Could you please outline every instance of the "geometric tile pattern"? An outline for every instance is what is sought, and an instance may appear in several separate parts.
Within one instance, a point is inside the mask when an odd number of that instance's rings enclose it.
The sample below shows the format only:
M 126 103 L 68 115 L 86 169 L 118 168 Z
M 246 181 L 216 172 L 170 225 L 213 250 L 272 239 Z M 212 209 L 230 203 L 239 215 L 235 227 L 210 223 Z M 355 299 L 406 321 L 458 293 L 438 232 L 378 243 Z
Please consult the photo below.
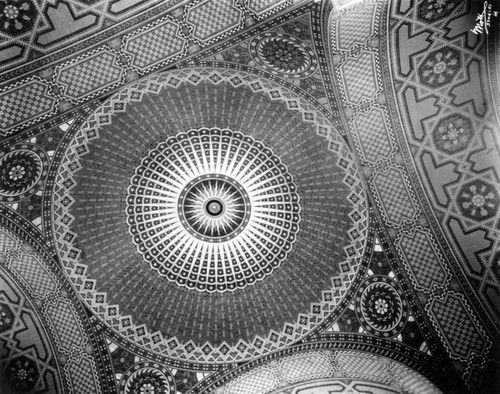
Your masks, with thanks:
M 346 105 L 358 105 L 365 101 L 372 100 L 379 90 L 379 85 L 377 80 L 376 63 L 377 61 L 374 52 L 365 50 L 360 53 L 356 57 L 348 58 L 336 71 L 342 75 L 339 79 L 343 81 L 342 85 L 344 94 L 342 99 Z
M 141 71 L 143 71 L 158 64 L 170 58 L 174 58 L 178 55 L 183 53 L 183 48 L 186 41 L 175 34 L 179 28 L 178 24 L 168 19 L 158 24 L 154 27 L 143 31 L 139 33 L 134 33 L 124 38 L 124 52 L 132 56 L 131 64 L 136 67 Z
M 57 355 L 50 343 L 51 339 L 29 297 L 26 297 L 24 290 L 11 275 L 8 269 L 4 269 L 3 265 L 0 261 L 0 343 L 2 347 L 0 354 L 0 370 L 3 376 L 0 377 L 0 388 L 3 393 L 18 393 L 19 391 L 10 389 L 19 386 L 30 387 L 38 393 L 49 394 L 64 393 L 63 380 L 58 375 Z M 26 370 L 31 371 L 26 375 L 22 373 Z M 27 365 L 33 368 L 22 368 Z
M 73 394 L 87 394 L 95 392 L 100 386 L 99 381 L 96 377 L 95 364 L 94 366 L 93 360 L 83 355 L 80 360 L 73 360 L 65 365 L 65 371 L 70 378 Z
M 100 385 L 95 377 L 99 376 L 94 367 L 94 373 L 89 373 L 88 362 L 94 364 L 95 356 L 87 353 L 90 345 L 87 335 L 84 330 L 73 299 L 68 296 L 69 288 L 61 291 L 62 283 L 50 261 L 45 261 L 39 252 L 34 251 L 32 246 L 13 235 L 10 230 L 3 227 L 0 230 L 0 258 L 1 272 L 4 268 L 8 274 L 6 278 L 12 277 L 23 294 L 23 309 L 27 310 L 16 314 L 21 319 L 26 319 L 25 323 L 18 322 L 14 329 L 21 328 L 24 333 L 15 337 L 8 346 L 13 351 L 17 351 L 15 346 L 24 345 L 23 353 L 30 357 L 48 357 L 49 351 L 44 351 L 40 344 L 33 343 L 25 346 L 25 340 L 34 341 L 36 337 L 29 327 L 38 320 L 27 316 L 32 304 L 40 321 L 39 333 L 44 328 L 50 342 L 50 349 L 57 349 L 64 354 L 57 352 L 52 359 L 47 358 L 42 362 L 48 365 L 41 365 L 42 375 L 50 373 L 51 377 L 38 383 L 35 387 L 36 392 L 59 393 L 60 383 L 53 381 L 57 375 L 63 382 L 65 387 L 71 386 L 77 388 L 81 386 L 86 388 L 72 392 L 86 393 L 101 393 Z M 67 360 L 66 367 L 74 363 L 74 373 L 68 374 L 54 372 L 52 369 L 61 367 L 60 360 Z M 0 274 L 0 301 L 6 302 L 2 292 L 8 289 L 6 283 Z M 2 335 L 10 335 L 6 332 L 0 334 L 0 343 Z M 8 297 L 13 297 L 13 293 L 9 293 Z M 22 301 L 19 297 L 17 302 Z M 18 344 L 13 347 L 14 342 Z
M 310 353 L 305 355 L 287 358 L 280 361 L 280 365 L 282 373 L 283 379 L 290 383 L 294 383 L 303 380 L 328 376 L 331 375 L 333 366 L 330 362 L 330 359 L 324 354 L 319 352 L 315 353 Z
M 418 211 L 412 197 L 407 188 L 405 180 L 404 170 L 397 168 L 391 167 L 387 174 L 378 173 L 369 181 L 372 187 L 378 203 L 381 209 L 387 225 L 397 227 L 403 225 L 404 222 L 412 222 L 415 218 Z
M 334 361 L 338 363 L 340 372 L 347 377 L 352 377 L 364 379 L 371 379 L 375 378 L 379 381 L 385 383 L 390 381 L 390 376 L 387 372 L 387 369 L 382 365 L 376 362 L 376 357 L 360 353 L 356 353 L 338 352 Z
M 67 103 L 58 107 L 59 100 L 64 99 L 73 104 L 81 104 L 125 82 L 137 79 L 137 75 L 149 73 L 162 66 L 173 63 L 188 55 L 188 43 L 191 55 L 206 46 L 223 39 L 252 25 L 250 20 L 269 21 L 274 14 L 291 6 L 291 0 L 268 0 L 251 3 L 229 0 L 220 1 L 210 0 L 206 1 L 194 0 L 180 6 L 178 0 L 99 0 L 98 11 L 78 2 L 44 3 L 36 7 L 38 13 L 33 16 L 22 15 L 23 19 L 30 18 L 31 28 L 13 37 L 7 47 L 0 49 L 0 69 L 6 80 L 18 81 L 5 86 L 6 98 L 0 91 L 0 111 L 7 114 L 0 122 L 0 135 L 11 135 L 56 113 L 61 115 L 75 109 Z M 74 64 L 67 58 L 79 52 L 77 62 L 92 56 L 104 44 L 121 56 L 113 60 L 115 66 L 110 68 L 101 65 L 97 58 L 80 71 L 91 76 L 89 80 L 80 80 L 73 88 L 71 78 L 77 70 L 67 70 L 68 76 L 62 79 L 53 72 Z M 29 84 L 33 78 L 52 78 L 51 87 L 48 91 Z M 26 106 L 16 106 L 19 100 L 30 104 Z M 112 70 L 117 66 L 129 71 Z M 6 4 L 11 13 L 18 12 Z M 109 65 L 111 58 L 101 60 Z M 22 91 L 15 93 L 15 89 L 20 86 Z M 25 77 L 32 74 L 36 70 L 36 76 Z M 126 43 L 136 42 L 125 48 Z M 30 108 L 26 114 L 23 108 Z M 30 53 L 37 54 L 30 58 Z
M 278 380 L 269 368 L 263 367 L 243 376 L 239 379 L 226 387 L 225 394 L 242 394 L 263 393 L 268 392 L 277 387 Z
M 248 3 L 248 9 L 262 18 L 262 14 L 265 14 L 268 10 L 274 6 L 278 6 L 284 3 L 288 2 L 288 0 L 280 0 L 277 2 L 273 0 L 249 0 Z
M 447 345 L 447 350 L 452 358 L 467 361 L 474 353 L 481 355 L 487 352 L 491 346 L 491 341 L 484 334 L 471 314 L 470 309 L 464 297 L 452 292 L 450 292 L 440 298 L 434 298 L 429 301 L 426 307 L 433 319 L 433 323 L 440 328 L 439 332 Z
M 373 393 L 442 393 L 437 387 L 421 374 L 399 362 L 379 355 L 373 355 L 368 352 L 345 350 L 326 350 L 310 351 L 291 348 L 292 356 L 279 356 L 272 358 L 261 359 L 253 365 L 244 373 L 237 368 L 233 370 L 202 388 L 193 390 L 195 394 L 266 394 L 272 392 L 278 394 L 292 393 L 317 394 L 337 392 L 336 388 L 342 388 L 351 381 L 363 380 L 363 384 L 359 383 L 354 383 L 352 388 L 341 392 L 358 392 L 369 393 L 368 387 L 372 383 L 386 386 Z M 324 387 L 332 390 L 322 391 Z M 387 391 L 388 386 L 394 390 Z M 319 368 L 315 372 L 314 367 Z M 318 380 L 319 376 L 324 379 Z M 327 384 L 331 382 L 332 386 Z M 303 357 L 304 361 L 300 362 Z
M 441 287 L 446 287 L 450 279 L 449 271 L 445 264 L 442 256 L 438 250 L 433 244 L 427 231 L 418 228 L 411 234 L 402 234 L 396 244 L 399 254 L 406 262 L 405 268 L 411 273 L 411 278 L 416 288 L 423 291 L 430 292 L 434 286 Z
M 46 308 L 46 314 L 51 321 L 53 330 L 56 332 L 56 336 L 62 352 L 70 353 L 82 347 L 86 343 L 87 338 L 81 326 L 79 319 L 70 302 L 65 300 L 58 300 L 55 304 L 49 304 Z
M 346 259 L 338 263 L 342 268 L 342 275 L 332 276 L 332 287 L 323 292 L 319 315 L 311 305 L 311 312 L 286 319 L 284 328 L 276 332 L 272 330 L 263 338 L 256 336 L 248 341 L 228 345 L 224 342 L 216 346 L 180 341 L 176 336 L 155 334 L 134 322 L 130 316 L 121 316 L 118 305 L 107 304 L 95 287 L 95 282 L 85 276 L 79 249 L 72 242 L 73 237 L 67 233 L 69 226 L 66 219 L 73 203 L 68 185 L 74 184 L 73 171 L 78 171 L 79 155 L 87 152 L 87 141 L 98 138 L 96 132 L 101 124 L 106 125 L 111 121 L 111 113 L 116 110 L 123 110 L 130 100 L 137 100 L 141 92 L 151 92 L 158 94 L 162 87 L 183 89 L 191 84 L 196 87 L 199 83 L 220 85 L 223 81 L 236 87 L 246 86 L 254 92 L 267 95 L 274 101 L 282 100 L 290 111 L 298 111 L 304 121 L 314 124 L 317 135 L 332 141 L 328 148 L 341 158 L 337 165 L 348 174 L 343 181 L 353 192 L 347 197 L 355 212 L 364 212 L 366 202 L 349 149 L 340 135 L 334 131 L 330 124 L 309 102 L 277 83 L 272 82 L 242 71 L 204 69 L 200 68 L 187 68 L 158 75 L 132 85 L 126 90 L 116 94 L 89 118 L 74 137 L 59 167 L 70 170 L 59 173 L 57 181 L 58 189 L 54 198 L 57 206 L 54 210 L 54 238 L 63 265 L 69 269 L 71 280 L 87 304 L 101 318 L 115 330 L 122 332 L 131 342 L 144 344 L 166 356 L 188 362 L 230 362 L 252 358 L 278 349 L 299 339 L 324 316 L 330 314 L 343 298 L 360 265 L 363 255 L 365 240 L 368 231 L 366 217 L 357 215 L 350 217 L 355 227 L 348 231 L 356 241 L 349 244 L 344 248 Z
M 69 65 L 65 65 L 58 69 L 55 80 L 65 86 L 64 95 L 69 98 L 77 101 L 83 99 L 91 93 L 96 93 L 121 81 L 124 70 L 115 65 L 117 54 L 111 52 L 108 48 L 104 47 L 96 53 L 86 58 L 80 60 Z
M 390 129 L 388 125 L 387 114 L 382 108 L 373 107 L 366 113 L 360 112 L 357 116 L 352 118 L 353 132 L 353 136 L 355 136 L 359 146 L 360 156 L 372 164 L 376 164 L 378 160 L 388 159 L 392 151 L 393 147 L 392 139 L 386 134 Z
M 33 79 L 25 83 L 16 88 L 9 86 L 0 95 L 0 112 L 2 116 L 0 120 L 0 132 L 6 131 L 18 125 L 30 122 L 45 115 L 46 116 L 52 113 L 58 100 L 47 96 L 46 93 L 49 85 L 41 80 Z
M 233 0 L 222 0 L 215 2 L 206 0 L 188 10 L 186 21 L 194 26 L 194 30 L 193 37 L 203 42 L 209 40 L 213 35 L 218 34 L 225 33 L 229 34 L 233 28 L 237 28 L 240 22 L 242 11 L 233 5 Z
M 338 22 L 336 26 L 336 31 L 334 35 L 334 44 L 337 50 L 348 50 L 355 44 L 363 44 L 376 30 L 374 29 L 376 10 L 377 4 L 372 4 L 366 3 L 357 8 L 355 8 L 343 14 L 338 18 Z
M 426 306 L 425 311 L 445 347 L 465 368 L 486 363 L 491 341 L 480 324 L 485 323 L 491 333 L 499 328 L 489 318 L 500 287 L 500 278 L 494 278 L 491 269 L 495 264 L 493 250 L 500 247 L 499 212 L 495 212 L 500 174 L 500 151 L 486 148 L 498 144 L 492 136 L 499 131 L 489 100 L 489 86 L 480 73 L 490 66 L 486 62 L 486 35 L 466 34 L 475 25 L 474 10 L 467 14 L 469 7 L 481 11 L 482 4 L 466 1 L 430 1 L 409 3 L 378 1 L 373 10 L 375 35 L 370 37 L 367 29 L 360 29 L 353 20 L 342 18 L 350 12 L 357 16 L 363 5 L 342 6 L 330 16 L 330 31 L 333 65 L 351 135 L 360 157 L 377 209 L 388 228 L 388 241 L 393 242 L 398 254 L 398 261 L 408 274 L 422 302 L 440 294 L 446 300 L 453 300 L 455 317 L 451 317 L 450 308 L 435 304 L 435 311 Z M 390 123 L 367 127 L 372 133 L 364 146 L 354 120 L 374 107 L 383 109 Z M 473 299 L 475 311 L 458 303 L 452 295 L 461 290 Z M 373 54 L 374 66 L 356 65 L 351 60 L 369 51 Z M 381 5 L 390 23 L 378 23 Z M 482 386 L 474 386 L 465 373 L 464 383 L 476 391 Z M 480 302 L 472 292 L 469 283 L 476 283 Z M 338 43 L 355 43 L 348 52 Z M 374 82 L 372 88 L 363 86 L 366 77 Z M 382 155 L 378 143 L 377 139 L 385 140 Z M 388 154 L 387 135 L 392 145 Z M 460 356 L 452 353 L 455 346 Z M 471 352 L 464 351 L 472 345 Z
M 58 285 L 44 266 L 37 261 L 37 255 L 22 252 L 19 258 L 13 258 L 10 262 L 10 267 L 18 273 L 26 283 L 26 285 L 31 291 L 34 296 L 40 298 L 45 298 L 50 293 L 54 293 L 59 289 Z

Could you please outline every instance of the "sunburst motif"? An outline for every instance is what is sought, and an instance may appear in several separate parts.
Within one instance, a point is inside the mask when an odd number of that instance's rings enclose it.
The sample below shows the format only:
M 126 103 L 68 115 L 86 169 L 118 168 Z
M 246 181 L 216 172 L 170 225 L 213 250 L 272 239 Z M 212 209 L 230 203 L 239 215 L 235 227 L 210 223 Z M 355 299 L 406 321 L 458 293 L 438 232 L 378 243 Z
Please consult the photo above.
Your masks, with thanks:
M 220 236 L 227 233 L 232 230 L 241 222 L 241 218 L 245 212 L 245 208 L 242 197 L 236 190 L 231 190 L 230 184 L 217 179 L 206 183 L 200 183 L 197 188 L 193 188 L 184 205 L 184 210 L 186 215 L 191 215 L 193 225 L 199 228 L 201 232 L 215 236 Z
M 137 168 L 128 191 L 127 204 L 127 216 L 131 234 L 139 252 L 159 274 L 180 285 L 207 291 L 223 291 L 241 288 L 260 280 L 270 273 L 286 258 L 296 238 L 300 216 L 299 196 L 291 175 L 278 157 L 261 143 L 240 133 L 214 128 L 189 131 L 170 138 L 153 149 Z

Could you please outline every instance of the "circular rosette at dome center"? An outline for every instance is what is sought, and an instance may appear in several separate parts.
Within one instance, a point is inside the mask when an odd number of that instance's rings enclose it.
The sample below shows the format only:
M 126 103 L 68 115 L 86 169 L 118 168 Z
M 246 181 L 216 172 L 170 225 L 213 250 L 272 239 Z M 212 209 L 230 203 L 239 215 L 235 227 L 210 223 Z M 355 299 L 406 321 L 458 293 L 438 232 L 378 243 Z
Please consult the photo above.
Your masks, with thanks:
M 264 278 L 280 265 L 290 251 L 299 229 L 300 215 L 300 198 L 292 177 L 287 168 L 273 152 L 262 143 L 249 136 L 226 129 L 211 128 L 184 132 L 168 139 L 149 152 L 136 169 L 128 189 L 127 206 L 127 220 L 134 244 L 147 262 L 162 276 L 179 285 L 202 291 L 226 291 L 244 287 Z

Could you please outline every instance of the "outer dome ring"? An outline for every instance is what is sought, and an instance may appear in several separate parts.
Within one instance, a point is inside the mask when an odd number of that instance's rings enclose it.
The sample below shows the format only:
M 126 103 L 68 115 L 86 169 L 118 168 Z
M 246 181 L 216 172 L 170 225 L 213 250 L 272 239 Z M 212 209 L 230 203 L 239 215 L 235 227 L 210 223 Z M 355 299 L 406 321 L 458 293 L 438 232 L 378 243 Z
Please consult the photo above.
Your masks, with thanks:
M 253 359 L 294 343 L 310 333 L 340 306 L 345 306 L 344 297 L 350 297 L 353 293 L 351 286 L 358 287 L 360 280 L 357 275 L 364 257 L 364 250 L 368 242 L 368 207 L 358 170 L 349 148 L 327 119 L 307 101 L 294 92 L 272 81 L 263 82 L 261 77 L 240 71 L 220 70 L 215 69 L 207 74 L 207 69 L 188 69 L 155 76 L 131 86 L 115 95 L 95 111 L 87 121 L 77 130 L 65 149 L 59 168 L 66 170 L 58 173 L 55 180 L 53 219 L 53 229 L 58 254 L 69 278 L 84 301 L 109 330 L 116 341 L 124 341 L 131 347 L 136 346 L 149 354 L 188 363 L 226 364 Z M 154 332 L 133 317 L 120 312 L 120 306 L 110 302 L 91 276 L 76 242 L 78 235 L 71 231 L 72 218 L 70 209 L 74 203 L 71 196 L 75 181 L 75 176 L 81 169 L 80 158 L 87 154 L 87 145 L 98 139 L 101 128 L 112 123 L 112 114 L 121 112 L 151 92 L 156 95 L 161 89 L 176 89 L 183 84 L 197 86 L 202 81 L 207 85 L 225 83 L 237 88 L 244 86 L 255 94 L 262 94 L 274 101 L 279 100 L 286 105 L 287 110 L 300 115 L 303 122 L 310 124 L 318 138 L 325 138 L 320 144 L 331 153 L 341 174 L 340 183 L 351 190 L 342 202 L 352 210 L 347 214 L 351 226 L 347 231 L 344 245 L 338 249 L 344 254 L 343 259 L 335 263 L 340 272 L 329 278 L 331 285 L 321 293 L 316 303 L 312 304 L 309 312 L 302 313 L 285 324 L 282 329 L 273 329 L 266 335 L 261 335 L 233 344 L 223 343 L 219 345 L 182 340 L 165 332 Z

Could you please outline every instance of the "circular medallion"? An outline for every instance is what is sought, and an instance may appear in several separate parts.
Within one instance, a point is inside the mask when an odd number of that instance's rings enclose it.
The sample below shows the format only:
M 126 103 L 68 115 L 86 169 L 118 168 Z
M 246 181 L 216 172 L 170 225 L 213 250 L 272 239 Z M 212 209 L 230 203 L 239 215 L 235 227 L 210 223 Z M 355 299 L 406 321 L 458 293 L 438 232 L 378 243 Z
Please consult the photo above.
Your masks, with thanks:
M 0 201 L 5 202 L 15 202 L 30 196 L 38 190 L 42 184 L 48 171 L 48 158 L 45 152 L 41 149 L 31 144 L 24 143 L 12 146 L 7 152 L 0 152 Z
M 361 324 L 366 330 L 372 334 L 385 337 L 391 337 L 396 335 L 403 329 L 408 317 L 408 307 L 405 299 L 400 295 L 402 291 L 397 283 L 389 278 L 384 276 L 371 276 L 362 283 L 356 298 L 356 312 Z
M 299 230 L 300 213 L 299 196 L 291 175 L 281 160 L 260 142 L 251 137 L 227 129 L 207 128 L 180 133 L 168 139 L 149 152 L 136 169 L 128 191 L 126 214 L 132 240 L 144 258 L 160 275 L 177 284 L 202 291 L 219 291 L 234 290 L 252 284 L 270 274 L 287 256 Z
M 12 35 L 17 35 L 25 32 L 29 30 L 33 27 L 33 23 L 36 18 L 36 10 L 31 0 L 3 0 L 0 4 L 0 31 Z
M 255 37 L 250 44 L 250 51 L 254 59 L 257 64 L 275 74 L 290 78 L 302 78 L 310 75 L 317 70 L 318 63 L 313 50 L 306 45 L 303 41 L 293 36 L 284 33 L 268 32 Z
M 168 370 L 158 363 L 146 362 L 141 362 L 132 366 L 121 378 L 119 385 L 119 390 L 120 394 L 171 394 L 175 393 L 174 379 Z
M 251 207 L 248 195 L 243 187 L 235 180 L 229 177 L 218 174 L 209 174 L 199 176 L 188 184 L 181 192 L 179 200 L 179 216 L 187 231 L 198 239 L 213 242 L 223 242 L 235 237 L 242 232 L 249 220 Z
M 325 117 L 293 91 L 255 75 L 241 71 L 190 68 L 152 76 L 119 92 L 97 109 L 68 142 L 54 179 L 52 219 L 55 244 L 61 261 L 78 292 L 117 344 L 162 361 L 174 360 L 187 370 L 193 364 L 228 364 L 253 359 L 295 343 L 336 316 L 362 281 L 360 274 L 369 258 L 364 253 L 370 238 L 368 207 L 357 165 L 347 144 Z M 224 126 L 201 128 L 203 124 Z

